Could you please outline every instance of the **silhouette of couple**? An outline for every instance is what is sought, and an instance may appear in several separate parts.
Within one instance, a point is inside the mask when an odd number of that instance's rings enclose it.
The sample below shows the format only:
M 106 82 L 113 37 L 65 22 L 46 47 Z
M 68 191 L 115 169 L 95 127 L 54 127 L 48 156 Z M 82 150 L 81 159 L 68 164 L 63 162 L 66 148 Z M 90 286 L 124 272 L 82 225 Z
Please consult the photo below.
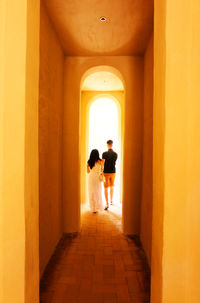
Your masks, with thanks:
M 87 172 L 89 173 L 88 186 L 89 201 L 90 207 L 92 212 L 95 213 L 100 210 L 103 210 L 102 191 L 102 182 L 104 182 L 104 190 L 106 202 L 106 207 L 103 209 L 108 210 L 109 206 L 109 202 L 108 189 L 110 189 L 110 204 L 112 205 L 113 201 L 114 185 L 116 170 L 115 166 L 116 162 L 118 156 L 116 152 L 114 152 L 112 148 L 113 144 L 113 140 L 108 140 L 107 143 L 108 151 L 104 152 L 101 160 L 99 156 L 99 152 L 96 148 L 91 151 L 90 157 L 87 163 Z

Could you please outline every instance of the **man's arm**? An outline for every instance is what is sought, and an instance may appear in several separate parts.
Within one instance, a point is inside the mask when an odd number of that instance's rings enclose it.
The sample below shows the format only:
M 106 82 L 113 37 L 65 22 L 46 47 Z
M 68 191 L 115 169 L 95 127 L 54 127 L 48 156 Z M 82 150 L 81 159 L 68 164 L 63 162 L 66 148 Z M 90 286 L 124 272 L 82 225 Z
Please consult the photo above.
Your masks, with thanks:
M 88 162 L 87 165 L 87 173 L 90 173 L 90 168 Z

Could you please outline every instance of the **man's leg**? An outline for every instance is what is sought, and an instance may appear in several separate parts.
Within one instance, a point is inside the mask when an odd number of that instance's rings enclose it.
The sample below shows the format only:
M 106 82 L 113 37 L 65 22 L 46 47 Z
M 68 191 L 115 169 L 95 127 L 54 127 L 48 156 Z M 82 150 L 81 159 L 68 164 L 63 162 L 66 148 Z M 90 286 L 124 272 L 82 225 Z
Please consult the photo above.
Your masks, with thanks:
M 108 193 L 109 181 L 109 176 L 105 174 L 104 173 L 105 178 L 104 187 L 104 191 L 106 202 L 106 207 L 109 207 L 108 197 Z
M 112 175 L 111 173 L 110 182 L 110 198 L 111 204 L 113 204 L 113 200 L 114 190 L 115 174 L 114 172 Z
M 104 190 L 106 202 L 107 207 L 109 207 L 108 196 L 108 187 L 105 187 Z
M 114 190 L 114 186 L 111 186 L 110 189 L 110 199 L 112 205 L 113 203 L 113 198 Z

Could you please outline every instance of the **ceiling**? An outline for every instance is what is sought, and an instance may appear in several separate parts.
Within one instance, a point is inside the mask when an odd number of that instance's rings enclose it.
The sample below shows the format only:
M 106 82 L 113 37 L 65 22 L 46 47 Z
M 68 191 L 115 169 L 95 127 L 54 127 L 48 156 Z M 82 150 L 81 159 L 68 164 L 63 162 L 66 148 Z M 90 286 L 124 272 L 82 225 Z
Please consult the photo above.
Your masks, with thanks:
M 139 55 L 144 53 L 148 40 L 153 29 L 153 0 L 44 0 L 50 17 L 57 32 L 66 55 L 78 56 L 121 55 Z M 103 16 L 107 18 L 106 22 L 101 22 L 99 18 Z
M 96 72 L 88 76 L 84 81 L 82 85 L 82 90 L 85 91 L 123 91 L 124 89 L 122 81 L 114 74 L 110 72 L 102 71 L 98 72 Z

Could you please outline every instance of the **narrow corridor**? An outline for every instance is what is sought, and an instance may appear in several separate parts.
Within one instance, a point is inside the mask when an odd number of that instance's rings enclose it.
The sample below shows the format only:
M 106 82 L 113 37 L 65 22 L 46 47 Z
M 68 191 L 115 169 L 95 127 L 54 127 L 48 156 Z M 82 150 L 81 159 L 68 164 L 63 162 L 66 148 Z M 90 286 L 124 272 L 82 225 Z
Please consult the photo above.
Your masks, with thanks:
M 129 238 L 123 235 L 121 231 L 121 219 L 117 206 L 112 206 L 108 212 L 99 213 L 95 215 L 88 211 L 85 211 L 82 216 L 82 226 L 81 233 L 76 236 L 71 238 L 64 236 L 60 242 L 44 273 L 41 283 L 41 303 L 124 303 L 128 302 L 141 303 L 146 303 L 150 302 L 149 294 L 150 290 L 150 276 L 144 253 L 137 238 Z

